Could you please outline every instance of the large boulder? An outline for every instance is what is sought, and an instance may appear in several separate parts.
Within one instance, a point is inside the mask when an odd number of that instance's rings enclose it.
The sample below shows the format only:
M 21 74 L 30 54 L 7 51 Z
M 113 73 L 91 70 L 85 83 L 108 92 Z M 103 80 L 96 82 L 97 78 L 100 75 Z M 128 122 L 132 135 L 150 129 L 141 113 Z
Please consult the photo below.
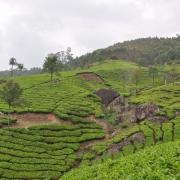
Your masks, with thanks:
M 108 89 L 101 89 L 95 92 L 102 100 L 102 103 L 107 107 L 113 100 L 120 96 L 120 94 L 116 91 Z
M 141 121 L 145 119 L 147 119 L 151 117 L 156 116 L 156 114 L 160 109 L 156 104 L 152 102 L 147 102 L 149 103 L 145 103 L 138 106 L 137 107 L 135 110 L 135 114 L 138 120 Z
M 116 108 L 122 104 L 123 102 L 124 104 L 124 97 L 120 95 L 111 102 L 110 103 L 108 106 L 110 108 Z
M 161 116 L 152 116 L 154 117 L 149 117 L 146 119 L 153 123 L 157 123 L 161 124 L 165 122 L 165 118 Z

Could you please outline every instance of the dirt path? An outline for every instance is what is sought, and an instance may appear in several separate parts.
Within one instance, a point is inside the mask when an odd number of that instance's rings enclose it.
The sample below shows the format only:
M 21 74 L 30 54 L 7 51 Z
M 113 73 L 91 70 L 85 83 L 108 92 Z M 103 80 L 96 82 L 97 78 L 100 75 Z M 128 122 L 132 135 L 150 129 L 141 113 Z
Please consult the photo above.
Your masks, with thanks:
M 18 121 L 16 123 L 10 124 L 10 127 L 14 127 L 29 128 L 27 127 L 35 125 L 50 124 L 56 123 L 61 124 L 72 124 L 71 121 L 65 121 L 60 119 L 56 116 L 54 114 L 50 114 L 34 113 L 28 113 L 24 114 L 11 114 L 11 117 L 14 117 L 18 119 Z
M 86 142 L 81 143 L 80 148 L 81 149 L 87 148 L 96 144 L 102 142 L 106 141 L 112 137 L 112 132 L 113 134 L 114 130 L 111 124 L 106 121 L 107 120 L 95 119 L 94 116 L 90 116 L 86 119 L 94 121 L 98 124 L 101 124 L 103 129 L 104 130 L 106 135 L 105 138 L 97 140 L 86 141 Z

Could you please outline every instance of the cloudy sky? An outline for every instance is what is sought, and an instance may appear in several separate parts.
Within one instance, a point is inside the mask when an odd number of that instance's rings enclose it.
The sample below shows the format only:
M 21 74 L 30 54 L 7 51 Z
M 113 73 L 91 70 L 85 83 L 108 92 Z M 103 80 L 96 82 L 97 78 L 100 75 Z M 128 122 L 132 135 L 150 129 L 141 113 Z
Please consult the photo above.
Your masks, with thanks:
M 15 57 L 18 63 L 23 63 L 25 67 L 29 69 L 32 67 L 42 67 L 46 55 L 50 53 L 55 53 L 64 50 L 68 47 L 72 48 L 73 57 L 79 56 L 100 48 L 104 48 L 114 44 L 115 43 L 133 39 L 149 37 L 173 37 L 180 33 L 180 1 L 178 0 L 123 0 L 0 0 L 0 70 L 5 70 L 10 69 L 9 60 L 11 57 Z

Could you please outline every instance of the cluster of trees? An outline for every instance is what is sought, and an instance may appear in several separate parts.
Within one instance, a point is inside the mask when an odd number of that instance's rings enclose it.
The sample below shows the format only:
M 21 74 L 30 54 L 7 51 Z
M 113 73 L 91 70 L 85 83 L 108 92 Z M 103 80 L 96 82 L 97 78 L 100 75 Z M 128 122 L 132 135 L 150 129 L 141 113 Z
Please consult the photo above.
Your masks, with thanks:
M 160 38 L 156 37 L 152 38 L 151 37 L 138 39 L 129 41 L 125 41 L 122 43 L 117 43 L 112 46 L 106 47 L 108 48 L 100 49 L 96 50 L 91 53 L 88 53 L 79 57 L 77 57 L 73 60 L 74 62 L 74 66 L 83 67 L 84 67 L 91 64 L 95 62 L 101 62 L 101 61 L 109 59 L 114 60 L 120 59 L 138 63 L 141 63 L 141 65 L 146 66 L 158 64 L 171 63 L 174 61 L 178 63 L 180 63 L 180 36 L 176 34 L 176 37 L 168 38 Z
M 1 91 L 0 89 L 0 99 L 7 103 L 8 107 L 8 130 L 9 128 L 10 116 L 10 112 L 11 106 L 19 106 L 23 104 L 23 103 L 27 103 L 27 102 L 20 100 L 20 98 L 23 92 L 23 90 L 20 86 L 20 84 L 12 79 L 8 80 L 3 84 Z M 48 55 L 45 59 L 43 66 L 43 71 L 48 72 L 49 72 L 51 76 L 50 80 L 51 86 L 52 88 L 52 76 L 54 72 L 57 72 L 61 70 L 62 69 L 67 69 L 70 65 L 70 61 L 72 61 L 73 57 L 71 53 L 71 49 L 69 46 L 66 51 L 62 51 L 55 54 L 48 54 Z M 10 76 L 13 77 L 14 67 L 15 66 L 17 66 L 17 68 L 20 72 L 20 75 L 23 69 L 25 69 L 23 64 L 17 63 L 16 59 L 13 56 L 9 61 L 9 65 L 13 66 L 11 67 Z M 37 68 L 37 70 L 42 70 L 38 68 Z
M 10 118 L 10 114 L 11 106 L 21 106 L 23 104 L 23 100 L 20 100 L 20 98 L 23 92 L 23 90 L 20 86 L 20 84 L 16 81 L 12 79 L 8 79 L 3 85 L 0 91 L 0 99 L 4 101 L 8 106 L 8 130 L 10 130 L 9 127 Z M 9 61 L 9 65 L 11 65 L 11 77 L 13 77 L 13 67 L 16 66 L 17 66 L 17 70 L 18 68 L 20 72 L 24 69 L 24 65 L 23 64 L 17 63 L 16 59 L 12 57 Z
M 67 47 L 67 50 L 65 52 L 63 51 L 55 53 L 56 54 L 51 53 L 47 55 L 43 64 L 43 72 L 47 72 L 50 73 L 50 87 L 52 87 L 52 83 L 53 73 L 57 73 L 55 74 L 60 75 L 58 72 L 61 70 L 67 70 L 71 68 L 71 63 L 73 59 L 73 54 L 71 54 L 71 48 L 69 47 Z
M 141 80 L 149 78 L 152 80 L 152 87 L 156 86 L 155 85 L 155 79 L 158 78 L 164 79 L 164 84 L 171 83 L 174 85 L 176 80 L 179 80 L 180 76 L 180 73 L 179 73 L 177 64 L 175 62 L 171 62 L 173 63 L 169 66 L 166 64 L 160 68 L 157 67 L 159 66 L 150 66 L 146 72 L 144 74 L 141 66 L 139 66 L 139 68 L 134 69 L 132 72 L 128 69 L 122 69 L 120 72 L 120 79 L 122 83 L 123 91 L 124 91 L 128 81 L 130 77 L 135 86 L 136 96 L 138 92 L 138 88 L 139 84 L 143 81 Z
M 34 67 L 30 69 L 29 70 L 25 68 L 21 71 L 18 69 L 14 69 L 13 72 L 13 76 L 18 76 L 23 75 L 21 76 L 28 75 L 38 74 L 42 73 L 42 69 L 38 67 Z M 11 70 L 9 71 L 10 70 L 6 70 L 4 71 L 0 71 L 0 77 L 10 77 L 11 75 Z
M 72 51 L 70 47 L 67 47 L 66 51 L 61 51 L 54 54 L 53 53 L 48 54 L 48 56 L 52 56 L 55 55 L 57 58 L 58 62 L 60 62 L 62 66 L 62 70 L 66 70 L 71 69 L 72 65 L 73 57 L 73 55 L 71 51 Z

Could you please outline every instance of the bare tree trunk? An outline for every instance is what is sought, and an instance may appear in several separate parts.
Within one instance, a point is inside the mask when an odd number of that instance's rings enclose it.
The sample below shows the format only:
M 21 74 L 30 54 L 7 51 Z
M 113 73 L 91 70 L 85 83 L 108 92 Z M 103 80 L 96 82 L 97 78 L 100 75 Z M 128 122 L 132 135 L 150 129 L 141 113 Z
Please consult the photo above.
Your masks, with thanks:
M 51 81 L 50 79 L 51 83 L 50 86 L 52 89 L 52 71 L 51 74 Z
M 11 78 L 13 75 L 13 64 L 12 66 L 11 73 Z
M 153 76 L 153 88 L 154 86 L 154 74 Z
M 9 103 L 8 112 L 8 132 L 10 130 L 9 126 L 10 122 L 10 105 Z

